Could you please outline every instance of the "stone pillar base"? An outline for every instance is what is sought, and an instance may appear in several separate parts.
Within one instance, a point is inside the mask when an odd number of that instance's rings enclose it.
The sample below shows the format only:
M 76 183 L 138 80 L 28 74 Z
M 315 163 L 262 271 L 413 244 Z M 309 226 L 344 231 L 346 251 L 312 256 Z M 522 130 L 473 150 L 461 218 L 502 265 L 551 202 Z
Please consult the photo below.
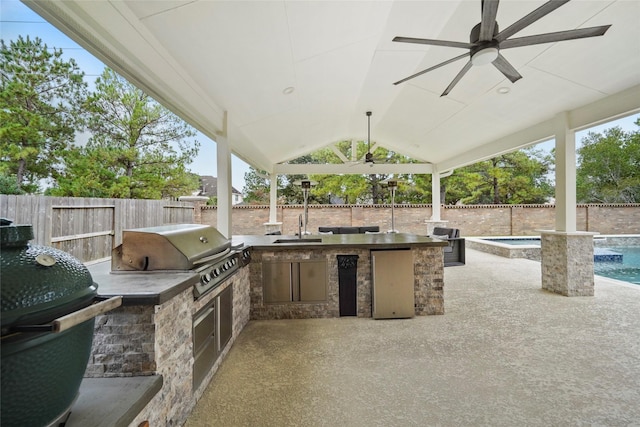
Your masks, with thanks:
M 594 296 L 594 261 L 593 236 L 599 233 L 579 232 L 570 233 L 555 231 L 541 231 L 541 251 L 542 289 L 566 296 Z
M 425 221 L 425 222 L 427 226 L 427 235 L 432 235 L 435 227 L 446 227 L 448 222 L 449 221 L 443 220 L 430 220 L 430 219 Z
M 265 235 L 281 232 L 282 224 L 282 222 L 275 222 L 273 223 L 264 223 L 265 231 Z

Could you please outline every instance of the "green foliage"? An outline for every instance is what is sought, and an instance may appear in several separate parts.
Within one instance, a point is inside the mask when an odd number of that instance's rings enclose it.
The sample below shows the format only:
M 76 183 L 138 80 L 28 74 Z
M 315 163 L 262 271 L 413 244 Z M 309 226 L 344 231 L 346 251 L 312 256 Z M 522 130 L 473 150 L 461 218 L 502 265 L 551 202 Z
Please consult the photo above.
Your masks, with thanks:
M 343 175 L 313 175 L 308 178 L 318 182 L 317 186 L 312 188 L 311 195 L 322 203 L 328 203 L 332 199 L 339 199 L 346 204 L 372 204 L 391 203 L 390 193 L 383 182 L 391 176 L 383 174 L 345 174 Z M 397 190 L 395 199 L 396 203 L 430 203 L 430 177 L 428 183 L 423 175 L 417 175 L 407 174 L 394 177 L 407 182 L 400 184 Z M 339 151 L 348 159 L 355 159 L 361 162 L 368 150 L 368 146 L 364 141 L 360 141 L 353 145 L 348 141 L 343 141 L 335 144 Z M 376 163 L 412 163 L 410 158 L 378 146 L 372 153 Z M 341 163 L 340 159 L 332 150 L 327 148 L 311 154 L 314 163 Z M 429 187 L 423 187 L 427 182 Z M 429 197 L 429 201 L 422 200 Z M 352 152 L 355 146 L 355 153 Z
M 626 132 L 618 127 L 604 130 L 604 134 L 590 132 L 582 141 L 582 147 L 578 150 L 577 189 L 577 202 L 582 203 L 640 203 L 640 130 Z M 640 127 L 640 118 L 635 123 Z
M 146 94 L 108 68 L 96 81 L 96 91 L 88 97 L 85 107 L 89 115 L 87 125 L 92 134 L 86 146 L 71 150 L 65 158 L 64 168 L 54 175 L 58 185 L 50 192 L 55 195 L 125 198 L 156 199 L 186 195 L 198 188 L 198 179 L 184 167 L 198 154 L 199 142 L 187 139 L 196 135 L 192 128 Z
M 7 46 L 4 40 L 0 40 L 0 154 L 0 172 L 8 176 L 15 176 L 17 188 L 29 193 L 38 191 L 38 180 L 51 176 L 54 167 L 59 164 L 64 153 L 74 141 L 76 130 L 82 130 L 83 115 L 80 107 L 86 96 L 86 85 L 83 81 L 84 73 L 81 72 L 73 59 L 66 61 L 62 59 L 62 51 L 58 49 L 49 50 L 38 37 L 33 41 L 29 37 L 25 39 L 20 36 L 17 41 L 11 41 Z
M 257 170 L 250 166 L 249 171 L 244 174 L 245 185 L 243 189 L 244 198 L 243 199 L 244 203 L 254 205 L 268 205 L 270 197 L 270 185 L 267 178 L 268 174 L 266 172 Z M 280 176 L 277 180 L 280 181 Z
M 553 161 L 552 157 L 534 149 L 526 149 L 510 153 L 457 170 L 454 174 L 442 180 L 441 190 L 443 203 L 486 204 L 511 204 L 544 203 L 553 195 L 553 187 L 548 177 Z M 299 186 L 292 184 L 297 180 L 307 178 L 318 182 L 310 191 L 309 203 L 333 203 L 336 199 L 346 204 L 378 204 L 391 202 L 391 193 L 383 183 L 390 176 L 377 174 L 346 174 L 342 175 L 300 175 L 280 177 L 278 185 L 279 203 L 298 204 L 303 203 L 302 192 Z M 431 176 L 427 174 L 402 174 L 394 177 L 400 181 L 396 192 L 395 203 L 431 204 Z M 247 203 L 269 204 L 269 182 L 253 171 L 245 175 Z M 308 163 L 321 164 L 342 163 L 332 149 L 323 149 L 309 155 L 296 159 L 290 163 Z M 410 159 L 383 148 L 374 150 L 374 157 L 378 162 L 409 163 Z M 352 146 L 350 142 L 344 141 L 336 145 L 347 159 L 362 159 L 368 149 L 364 142 L 357 143 L 355 156 L 351 155 Z
M 390 193 L 382 181 L 390 177 L 386 175 L 368 174 L 318 175 L 298 175 L 278 176 L 278 203 L 287 204 L 300 204 L 304 202 L 302 190 L 295 182 L 304 179 L 309 179 L 318 183 L 310 190 L 308 204 L 328 204 L 339 200 L 340 203 L 351 204 L 391 203 Z M 430 203 L 431 185 L 429 175 L 414 175 L 408 174 L 395 177 L 407 182 L 400 184 L 396 193 L 396 203 Z M 251 204 L 269 204 L 270 185 L 265 172 L 252 169 L 245 174 L 244 201 Z M 343 163 L 332 149 L 326 148 L 290 161 L 294 164 L 338 164 Z M 347 159 L 362 160 L 367 152 L 367 145 L 361 141 L 353 145 L 348 141 L 343 141 L 336 144 L 337 147 Z M 408 163 L 410 159 L 383 148 L 378 148 L 372 153 L 377 162 Z M 352 154 L 354 146 L 356 151 Z
M 24 191 L 17 185 L 17 181 L 15 176 L 9 176 L 4 174 L 0 174 L 0 194 L 13 195 L 17 195 L 24 194 Z
M 545 203 L 553 194 L 553 187 L 549 181 L 548 176 L 553 161 L 551 157 L 538 150 L 531 148 L 512 152 L 456 170 L 452 176 L 442 179 L 445 195 L 445 204 L 528 204 Z

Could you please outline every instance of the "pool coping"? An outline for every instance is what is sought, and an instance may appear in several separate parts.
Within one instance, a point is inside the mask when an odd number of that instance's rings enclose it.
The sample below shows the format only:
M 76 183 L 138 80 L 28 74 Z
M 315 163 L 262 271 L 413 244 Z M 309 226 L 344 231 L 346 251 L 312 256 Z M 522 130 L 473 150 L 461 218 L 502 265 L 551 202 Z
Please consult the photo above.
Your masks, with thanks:
M 540 262 L 540 255 L 541 249 L 540 245 L 511 245 L 503 243 L 489 241 L 486 239 L 494 239 L 515 240 L 540 238 L 540 236 L 532 235 L 528 236 L 479 236 L 465 237 L 467 248 L 489 253 L 507 258 L 522 258 Z M 640 246 L 640 234 L 623 234 L 601 235 L 599 234 L 594 236 L 594 245 L 601 248 L 603 242 L 607 242 L 606 247 L 624 246 L 620 240 L 624 239 L 627 246 L 630 238 L 635 239 Z

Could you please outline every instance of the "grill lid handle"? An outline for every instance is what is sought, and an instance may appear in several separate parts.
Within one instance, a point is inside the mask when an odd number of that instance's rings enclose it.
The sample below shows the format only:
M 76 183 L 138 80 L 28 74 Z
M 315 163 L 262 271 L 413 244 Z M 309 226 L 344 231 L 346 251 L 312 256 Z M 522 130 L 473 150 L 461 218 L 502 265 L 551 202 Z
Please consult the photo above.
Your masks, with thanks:
M 122 296 L 115 296 L 105 300 L 88 306 L 58 318 L 49 323 L 37 325 L 19 325 L 12 329 L 13 332 L 49 332 L 58 333 L 69 329 L 90 319 L 119 307 L 122 303 Z

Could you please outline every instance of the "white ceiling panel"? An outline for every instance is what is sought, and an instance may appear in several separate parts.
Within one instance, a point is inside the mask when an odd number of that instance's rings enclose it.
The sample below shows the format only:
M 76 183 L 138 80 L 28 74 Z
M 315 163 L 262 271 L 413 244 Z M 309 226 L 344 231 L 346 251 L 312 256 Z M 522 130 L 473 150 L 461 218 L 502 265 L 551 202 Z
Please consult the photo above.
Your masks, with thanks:
M 513 84 L 493 66 L 472 67 L 446 98 L 440 95 L 466 63 L 467 57 L 396 86 L 391 83 L 468 51 L 464 49 L 392 42 L 394 35 L 468 42 L 471 29 L 480 21 L 480 0 L 301 1 L 297 0 L 217 1 L 110 1 L 106 0 L 53 2 L 23 1 L 82 45 L 213 139 L 222 131 L 223 118 L 228 117 L 228 142 L 233 153 L 268 172 L 277 164 L 340 140 L 366 138 L 366 110 L 373 110 L 371 138 L 390 148 L 426 161 L 447 165 L 460 164 L 456 159 L 474 160 L 467 153 L 503 152 L 510 134 L 537 135 L 541 132 L 522 132 L 563 112 L 581 108 L 607 115 L 613 108 L 587 109 L 589 103 L 597 103 L 610 95 L 634 91 L 640 86 L 640 2 L 633 0 L 572 0 L 511 37 L 517 37 L 609 24 L 613 27 L 602 37 L 507 49 L 501 52 L 523 77 Z M 502 0 L 496 17 L 502 30 L 544 4 L 545 0 Z M 495 92 L 500 86 L 511 90 L 505 96 Z M 628 108 L 640 110 L 640 100 Z

